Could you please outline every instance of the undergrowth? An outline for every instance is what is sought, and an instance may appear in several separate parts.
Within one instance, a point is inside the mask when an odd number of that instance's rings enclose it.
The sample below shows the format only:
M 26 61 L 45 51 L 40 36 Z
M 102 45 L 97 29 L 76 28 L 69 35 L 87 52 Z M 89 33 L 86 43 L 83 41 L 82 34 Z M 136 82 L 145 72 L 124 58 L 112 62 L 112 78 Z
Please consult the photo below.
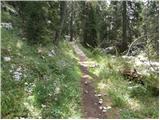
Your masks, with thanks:
M 96 81 L 96 88 L 100 93 L 105 94 L 111 98 L 112 103 L 112 107 L 119 108 L 120 118 L 158 118 L 159 112 L 159 103 L 157 94 L 155 94 L 155 86 L 150 83 L 154 83 L 151 81 L 157 81 L 158 78 L 151 74 L 149 75 L 151 76 L 143 76 L 143 79 L 145 83 L 144 85 L 139 84 L 126 78 L 122 75 L 120 73 L 120 69 L 127 68 L 133 68 L 134 63 L 130 64 L 120 56 L 118 56 L 106 55 L 97 50 L 94 50 L 94 52 L 90 50 L 86 49 L 80 45 L 79 44 L 80 47 L 86 54 L 89 58 L 90 59 L 98 64 L 98 67 L 91 67 L 89 71 L 97 76 L 98 76 L 99 80 Z
M 26 40 L 18 36 L 13 30 L 9 30 L 1 29 L 2 34 L 1 63 L 1 77 L 2 75 L 1 84 L 1 118 L 63 118 L 80 118 L 81 114 L 80 113 L 80 78 L 81 74 L 79 69 L 78 64 L 75 59 L 75 56 L 71 48 L 67 42 L 61 42 L 58 47 L 48 43 L 48 45 L 44 47 L 39 45 L 34 45 L 32 46 L 27 44 Z

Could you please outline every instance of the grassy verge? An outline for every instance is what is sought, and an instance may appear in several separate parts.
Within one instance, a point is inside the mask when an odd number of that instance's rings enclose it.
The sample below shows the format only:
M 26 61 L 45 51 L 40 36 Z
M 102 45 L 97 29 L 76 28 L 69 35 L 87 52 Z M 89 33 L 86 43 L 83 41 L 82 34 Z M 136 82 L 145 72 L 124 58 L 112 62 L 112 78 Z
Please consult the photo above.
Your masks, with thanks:
M 148 82 L 145 82 L 145 86 L 137 83 L 133 81 L 129 81 L 128 79 L 124 77 L 120 74 L 119 70 L 123 68 L 132 68 L 134 63 L 129 63 L 119 56 L 119 57 L 109 55 L 105 55 L 96 50 L 95 51 L 94 53 L 80 46 L 81 48 L 87 55 L 91 60 L 96 62 L 99 66 L 98 67 L 90 68 L 90 72 L 98 76 L 100 80 L 97 80 L 95 84 L 96 84 L 97 91 L 110 97 L 112 102 L 112 108 L 118 108 L 120 113 L 120 118 L 158 118 L 159 112 L 159 103 L 158 96 L 154 94 L 154 89 L 150 88 Z M 145 81 L 157 81 L 157 77 L 152 78 L 153 74 L 149 76 L 143 76 L 144 80 Z M 107 101 L 106 98 L 104 97 L 104 101 Z
M 1 82 L 1 110 L 2 118 L 80 118 L 81 114 L 80 113 L 80 79 L 81 73 L 76 60 L 73 52 L 69 45 L 65 42 L 61 42 L 59 46 L 57 47 L 52 44 L 48 44 L 48 45 L 44 47 L 39 45 L 32 46 L 27 44 L 26 40 L 21 38 L 17 36 L 15 32 L 2 29 L 1 63 L 1 73 L 2 77 Z

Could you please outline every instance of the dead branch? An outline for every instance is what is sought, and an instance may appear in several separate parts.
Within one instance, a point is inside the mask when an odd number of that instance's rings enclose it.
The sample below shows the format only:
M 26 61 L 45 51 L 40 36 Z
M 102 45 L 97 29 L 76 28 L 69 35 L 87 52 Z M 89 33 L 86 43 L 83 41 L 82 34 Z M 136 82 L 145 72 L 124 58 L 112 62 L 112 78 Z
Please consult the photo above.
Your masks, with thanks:
M 130 45 L 128 50 L 126 54 L 127 57 L 133 45 L 139 40 L 144 37 L 146 37 L 146 35 L 142 36 L 134 40 Z

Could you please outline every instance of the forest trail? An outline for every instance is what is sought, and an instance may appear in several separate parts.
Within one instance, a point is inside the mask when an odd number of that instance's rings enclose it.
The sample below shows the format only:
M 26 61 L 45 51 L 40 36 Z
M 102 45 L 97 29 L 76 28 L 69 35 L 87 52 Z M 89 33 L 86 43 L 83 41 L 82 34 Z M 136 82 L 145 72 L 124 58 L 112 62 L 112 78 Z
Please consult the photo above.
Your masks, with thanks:
M 93 86 L 93 80 L 91 80 L 91 77 L 93 77 L 95 80 L 95 76 L 91 76 L 90 77 L 90 74 L 88 70 L 88 65 L 91 63 L 87 61 L 87 57 L 86 56 L 83 52 L 76 44 L 72 42 L 71 44 L 79 58 L 80 67 L 82 72 L 81 84 L 82 90 L 82 103 L 81 101 L 82 106 L 82 110 L 83 116 L 81 117 L 85 118 L 89 118 L 94 119 L 99 118 L 104 119 L 102 118 L 107 118 L 106 114 L 104 113 L 106 112 L 101 112 L 103 111 L 98 108 L 102 105 L 99 104 L 99 99 L 96 95 L 95 97 L 95 90 Z M 93 64 L 92 62 L 91 64 Z

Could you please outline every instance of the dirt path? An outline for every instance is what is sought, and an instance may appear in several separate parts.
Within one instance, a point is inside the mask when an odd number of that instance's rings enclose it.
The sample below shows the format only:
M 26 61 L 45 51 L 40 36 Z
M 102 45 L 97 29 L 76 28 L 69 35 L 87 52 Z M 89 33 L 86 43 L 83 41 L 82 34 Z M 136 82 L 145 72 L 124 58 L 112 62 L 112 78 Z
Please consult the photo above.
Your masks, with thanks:
M 88 69 L 87 57 L 85 55 L 82 51 L 76 44 L 72 43 L 71 44 L 73 47 L 80 60 L 81 72 L 82 70 L 83 75 L 81 79 L 82 95 L 82 110 L 84 111 L 82 111 L 84 115 L 81 117 L 86 118 L 95 118 L 93 119 L 99 118 L 104 119 L 102 118 L 107 118 L 106 113 L 101 110 L 100 108 L 101 104 L 100 105 L 98 96 L 95 96 L 95 90 L 93 86 L 93 80 L 90 79 L 90 75 Z

